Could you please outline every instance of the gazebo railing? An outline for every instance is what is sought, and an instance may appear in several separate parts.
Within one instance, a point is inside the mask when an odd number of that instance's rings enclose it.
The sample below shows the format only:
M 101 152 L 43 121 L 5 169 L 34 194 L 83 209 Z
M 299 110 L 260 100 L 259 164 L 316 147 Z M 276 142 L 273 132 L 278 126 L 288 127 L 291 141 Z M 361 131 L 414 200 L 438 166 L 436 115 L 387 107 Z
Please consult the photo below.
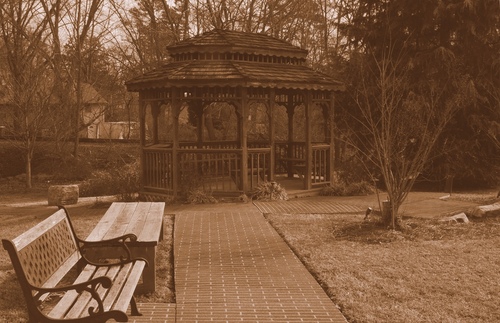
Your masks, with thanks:
M 153 146 L 151 147 L 144 148 L 143 153 L 143 167 L 142 182 L 144 187 L 147 191 L 169 194 L 173 194 L 173 156 L 171 147 L 163 146 Z
M 181 191 L 197 187 L 215 194 L 222 193 L 243 193 L 244 180 L 242 170 L 242 162 L 243 150 L 238 148 L 229 149 L 225 148 L 186 148 L 194 146 L 185 145 L 177 151 L 177 169 L 174 170 L 173 150 L 170 145 L 154 145 L 143 149 L 143 181 L 144 189 L 150 192 L 169 194 L 174 194 L 174 172 L 177 171 L 177 190 Z M 275 174 L 287 174 L 291 177 L 300 177 L 305 180 L 306 167 L 305 143 L 277 143 L 275 150 Z M 271 148 L 248 148 L 246 176 L 247 180 L 246 191 L 251 190 L 258 186 L 261 182 L 270 180 L 269 174 L 272 166 L 270 156 Z M 312 147 L 311 174 L 311 185 L 315 186 L 329 183 L 330 177 L 330 145 L 315 143 Z
M 321 185 L 325 184 L 330 183 L 330 146 L 327 144 L 316 144 L 312 146 L 312 166 L 311 181 L 312 185 Z
M 305 177 L 306 157 L 306 146 L 304 142 L 281 142 L 276 143 L 275 156 L 276 163 L 275 168 L 275 174 L 287 174 L 289 178 L 297 175 L 300 177 Z M 328 144 L 320 143 L 313 143 L 312 148 L 311 173 L 311 185 L 320 185 L 330 183 L 330 147 Z
M 184 148 L 177 151 L 178 164 L 178 190 L 187 190 L 191 188 L 199 188 L 216 193 L 241 193 L 243 189 L 243 176 L 241 168 L 242 149 L 194 149 Z M 174 168 L 172 147 L 160 148 L 147 146 L 144 150 L 144 162 L 143 183 L 146 190 L 154 192 L 162 192 L 166 194 L 172 194 L 174 189 Z M 269 180 L 270 166 L 270 148 L 248 148 L 247 170 L 248 188 L 253 189 L 262 182 Z

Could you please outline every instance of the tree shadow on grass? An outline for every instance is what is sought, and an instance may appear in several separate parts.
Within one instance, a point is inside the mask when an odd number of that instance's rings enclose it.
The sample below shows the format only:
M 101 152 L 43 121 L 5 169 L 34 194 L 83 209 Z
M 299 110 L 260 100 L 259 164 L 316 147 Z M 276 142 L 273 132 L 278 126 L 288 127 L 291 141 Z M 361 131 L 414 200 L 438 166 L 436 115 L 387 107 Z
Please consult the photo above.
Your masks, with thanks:
M 387 243 L 404 239 L 404 235 L 401 232 L 388 229 L 387 226 L 380 221 L 362 221 L 364 222 L 350 223 L 334 228 L 334 236 L 336 240 L 352 241 L 360 243 L 373 244 Z
M 28 320 L 26 305 L 19 283 L 12 268 L 5 270 L 3 267 L 0 271 L 0 290 L 3 291 L 0 295 L 0 321 L 5 322 L 27 322 Z

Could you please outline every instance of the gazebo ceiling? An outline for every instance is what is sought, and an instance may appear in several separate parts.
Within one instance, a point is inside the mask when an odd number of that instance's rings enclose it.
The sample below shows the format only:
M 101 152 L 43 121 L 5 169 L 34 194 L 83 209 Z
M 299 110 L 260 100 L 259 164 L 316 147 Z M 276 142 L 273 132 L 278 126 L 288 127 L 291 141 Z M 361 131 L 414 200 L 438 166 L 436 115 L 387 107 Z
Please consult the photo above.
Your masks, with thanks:
M 344 87 L 343 83 L 335 80 L 329 76 L 311 69 L 305 65 L 305 58 L 307 51 L 283 41 L 263 34 L 247 33 L 231 31 L 215 30 L 181 42 L 168 48 L 173 60 L 161 67 L 130 80 L 126 84 L 129 91 L 137 91 L 158 88 L 185 87 L 247 87 L 285 89 L 297 89 L 331 91 L 341 91 Z

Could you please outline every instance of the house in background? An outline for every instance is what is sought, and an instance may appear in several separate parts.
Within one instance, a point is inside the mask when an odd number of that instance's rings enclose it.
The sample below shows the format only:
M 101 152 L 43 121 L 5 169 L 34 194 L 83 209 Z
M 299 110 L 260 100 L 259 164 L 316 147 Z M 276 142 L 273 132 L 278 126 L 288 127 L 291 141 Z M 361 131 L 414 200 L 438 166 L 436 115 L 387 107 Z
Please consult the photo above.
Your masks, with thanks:
M 109 104 L 97 91 L 91 84 L 83 83 L 82 86 L 82 104 L 81 119 L 82 123 L 86 128 L 80 131 L 80 138 L 88 138 L 97 139 L 101 138 L 100 128 L 105 121 L 105 113 Z M 76 97 L 72 99 L 76 101 Z
M 139 138 L 139 127 L 138 122 L 132 121 L 118 121 L 110 122 L 106 121 L 105 115 L 109 108 L 109 104 L 91 84 L 85 83 L 82 86 L 82 95 L 83 107 L 81 116 L 83 125 L 85 125 L 85 129 L 80 131 L 80 138 L 99 139 L 135 139 Z

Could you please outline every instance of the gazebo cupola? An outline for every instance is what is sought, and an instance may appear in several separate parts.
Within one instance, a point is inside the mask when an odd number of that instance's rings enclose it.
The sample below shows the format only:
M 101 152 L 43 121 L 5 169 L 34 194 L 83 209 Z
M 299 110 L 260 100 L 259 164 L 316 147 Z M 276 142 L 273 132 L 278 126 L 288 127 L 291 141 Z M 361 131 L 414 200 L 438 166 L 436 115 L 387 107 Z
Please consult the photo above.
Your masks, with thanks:
M 281 177 L 296 181 L 304 191 L 332 182 L 333 173 L 333 134 L 334 92 L 343 90 L 343 84 L 322 73 L 313 70 L 306 65 L 307 51 L 291 44 L 264 34 L 248 33 L 217 29 L 167 47 L 171 60 L 161 67 L 126 82 L 128 90 L 139 94 L 142 158 L 141 156 L 143 194 L 178 195 L 186 183 L 192 183 L 194 178 L 205 189 L 221 194 L 235 194 L 248 193 L 262 181 L 279 181 Z M 217 139 L 210 135 L 210 121 L 216 106 L 233 108 L 234 120 L 227 116 L 226 132 L 233 132 L 232 136 Z M 321 138 L 314 138 L 317 123 L 322 125 Z M 187 133 L 182 124 L 189 123 L 192 134 Z M 284 127 L 286 134 L 276 132 Z M 265 122 L 255 123 L 256 118 Z

